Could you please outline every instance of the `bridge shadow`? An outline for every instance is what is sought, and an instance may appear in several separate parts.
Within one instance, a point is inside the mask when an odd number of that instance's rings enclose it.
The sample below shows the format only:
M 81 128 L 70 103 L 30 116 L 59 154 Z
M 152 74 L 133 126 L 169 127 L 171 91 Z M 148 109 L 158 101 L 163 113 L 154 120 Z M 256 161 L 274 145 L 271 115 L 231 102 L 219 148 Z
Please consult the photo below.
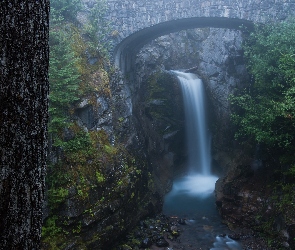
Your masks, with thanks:
M 192 18 L 188 18 L 169 21 L 160 23 L 140 30 L 132 34 L 121 41 L 116 47 L 114 51 L 114 57 L 115 65 L 120 68 L 123 73 L 127 73 L 132 71 L 135 60 L 136 55 L 144 45 L 157 38 L 158 37 L 171 33 L 183 30 L 198 28 L 212 27 L 213 28 L 223 28 L 239 30 L 246 32 L 253 31 L 254 23 L 248 20 L 240 19 L 236 18 L 216 17 L 196 17 Z

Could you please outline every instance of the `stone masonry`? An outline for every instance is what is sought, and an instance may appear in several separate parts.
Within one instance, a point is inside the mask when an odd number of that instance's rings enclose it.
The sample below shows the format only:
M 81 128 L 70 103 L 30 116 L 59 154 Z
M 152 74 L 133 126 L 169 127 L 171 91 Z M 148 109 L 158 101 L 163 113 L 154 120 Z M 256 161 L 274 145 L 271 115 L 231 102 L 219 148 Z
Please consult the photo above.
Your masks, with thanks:
M 237 29 L 241 24 L 258 23 L 264 23 L 271 20 L 278 21 L 295 15 L 295 0 L 135 0 L 107 0 L 108 10 L 106 18 L 111 24 L 111 31 L 114 49 L 114 56 L 115 62 L 123 71 L 129 71 L 134 55 L 138 52 L 143 45 L 155 38 L 173 32 L 190 28 L 205 27 L 230 28 Z M 85 2 L 90 2 L 93 0 L 85 0 Z

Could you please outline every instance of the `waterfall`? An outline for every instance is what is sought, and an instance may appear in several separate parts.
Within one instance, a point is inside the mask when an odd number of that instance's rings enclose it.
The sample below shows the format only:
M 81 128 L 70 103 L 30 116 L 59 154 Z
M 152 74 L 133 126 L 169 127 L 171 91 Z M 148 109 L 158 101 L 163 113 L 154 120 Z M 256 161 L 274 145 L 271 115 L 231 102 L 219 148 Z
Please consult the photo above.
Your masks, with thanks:
M 187 166 L 188 172 L 186 176 L 182 176 L 174 180 L 172 190 L 166 197 L 167 201 L 179 194 L 183 195 L 185 193 L 190 196 L 207 197 L 213 194 L 217 177 L 211 174 L 211 160 L 210 137 L 206 120 L 205 93 L 202 81 L 195 74 L 189 73 L 185 73 L 177 71 L 172 72 L 178 77 L 182 90 L 183 94 L 185 118 L 186 130 L 187 154 L 188 154 Z
M 202 80 L 198 78 L 195 74 L 190 73 L 186 73 L 174 71 L 178 78 L 181 85 L 183 95 L 184 103 L 185 118 L 186 130 L 187 148 L 188 154 L 188 168 L 190 172 L 195 173 L 199 173 L 203 175 L 211 175 L 211 162 L 210 141 L 210 137 L 208 133 L 208 128 L 206 120 L 205 97 L 205 93 L 203 85 Z
M 215 236 L 221 233 L 222 235 L 224 229 L 219 229 L 221 222 L 216 220 L 217 216 L 217 211 L 214 202 L 214 196 L 213 194 L 217 177 L 211 174 L 211 161 L 210 138 L 206 119 L 205 92 L 202 82 L 196 75 L 189 73 L 185 73 L 177 71 L 172 71 L 178 78 L 182 89 L 184 104 L 186 131 L 186 137 L 188 157 L 187 164 L 188 171 L 186 175 L 178 177 L 173 181 L 172 190 L 164 197 L 163 213 L 167 215 L 174 216 L 185 217 L 189 216 L 194 219 L 187 220 L 185 228 L 190 227 L 193 233 L 188 237 L 190 242 L 195 242 L 196 249 L 225 250 L 241 250 L 242 248 L 239 243 L 227 237 Z M 211 234 L 204 227 L 204 223 L 210 225 L 209 228 L 212 228 L 211 238 L 202 249 L 202 240 Z M 212 244 L 214 238 L 213 248 L 209 248 Z

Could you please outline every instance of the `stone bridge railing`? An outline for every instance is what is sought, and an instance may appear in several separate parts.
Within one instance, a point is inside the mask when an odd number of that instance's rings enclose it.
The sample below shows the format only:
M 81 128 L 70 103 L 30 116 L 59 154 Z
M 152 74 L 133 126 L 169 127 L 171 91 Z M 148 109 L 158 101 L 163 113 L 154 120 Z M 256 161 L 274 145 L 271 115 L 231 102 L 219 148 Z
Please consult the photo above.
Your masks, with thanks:
M 291 15 L 295 16 L 295 0 L 107 0 L 108 10 L 106 17 L 111 23 L 114 47 L 116 48 L 114 54 L 116 63 L 122 66 L 122 62 L 126 60 L 126 56 L 133 54 L 145 43 L 158 36 L 182 29 L 207 26 L 214 27 L 225 27 L 234 28 L 243 23 L 247 24 L 252 23 L 263 23 L 269 20 L 281 20 Z
M 290 15 L 295 13 L 295 0 L 107 0 L 108 8 L 107 18 L 111 21 L 113 27 L 119 34 L 121 40 L 127 37 L 137 31 L 163 22 L 187 18 L 198 17 L 222 17 L 243 19 L 255 22 L 264 22 L 270 19 L 283 19 Z

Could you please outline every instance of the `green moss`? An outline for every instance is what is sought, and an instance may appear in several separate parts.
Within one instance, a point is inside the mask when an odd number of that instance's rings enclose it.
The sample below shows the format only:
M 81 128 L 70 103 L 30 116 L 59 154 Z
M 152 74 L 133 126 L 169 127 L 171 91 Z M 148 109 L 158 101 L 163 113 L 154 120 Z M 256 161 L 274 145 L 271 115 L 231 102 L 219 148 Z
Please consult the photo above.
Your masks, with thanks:
M 57 187 L 59 188 L 51 188 L 48 192 L 48 197 L 49 203 L 52 208 L 56 208 L 57 205 L 64 201 L 68 196 L 68 191 L 67 189 L 62 187 Z
M 96 213 L 111 203 L 130 197 L 136 197 L 139 191 L 135 192 L 139 182 L 143 177 L 143 169 L 146 165 L 141 165 L 126 149 L 124 145 L 118 144 L 112 145 L 107 133 L 103 130 L 85 132 L 75 121 L 75 107 L 77 99 L 73 99 L 67 106 L 64 115 L 68 123 L 59 130 L 53 142 L 58 157 L 56 161 L 50 165 L 46 181 L 48 188 L 48 198 L 50 206 L 50 215 L 44 225 L 43 229 L 42 240 L 45 245 L 44 249 L 62 249 L 71 241 L 75 241 L 78 249 L 86 249 L 88 242 L 82 242 L 81 235 L 82 226 L 80 217 L 87 216 L 101 216 Z M 91 13 L 90 21 L 94 18 L 95 22 L 91 22 L 84 26 L 77 27 L 69 20 L 56 23 L 55 29 L 66 32 L 69 43 L 68 49 L 76 60 L 70 60 L 79 84 L 77 91 L 79 94 L 78 99 L 86 96 L 93 108 L 95 113 L 98 108 L 97 96 L 111 97 L 109 73 L 104 68 L 109 62 L 107 58 L 107 50 L 103 48 L 102 39 L 96 39 L 98 19 L 102 17 L 104 9 L 99 6 L 105 1 L 96 1 L 95 12 Z M 79 218 L 69 218 L 58 216 L 60 207 L 65 204 L 67 197 L 78 203 L 82 201 L 85 211 Z M 100 241 L 106 235 L 104 231 L 94 236 L 90 241 Z M 98 193 L 96 201 L 90 200 L 90 193 Z M 124 230 L 125 224 L 124 220 L 119 226 L 120 230 Z M 93 58 L 97 61 L 91 65 L 88 58 Z M 110 226 L 105 229 L 112 232 L 114 227 Z M 121 117 L 118 122 L 123 122 L 125 118 Z M 103 32 L 108 32 L 106 24 Z M 71 198 L 68 194 L 71 189 Z
M 95 175 L 96 173 L 96 179 L 99 184 L 104 182 L 105 180 L 105 178 L 102 173 L 101 173 L 97 171 L 96 171 Z
M 76 234 L 79 234 L 81 231 L 82 226 L 82 222 L 78 223 L 79 224 L 75 227 L 77 228 L 72 229 L 72 232 Z
M 54 215 L 46 219 L 46 220 L 42 228 L 42 242 L 43 246 L 47 246 L 44 248 L 54 250 L 63 249 L 63 247 L 66 243 L 66 242 L 65 238 L 67 233 L 58 223 L 60 219 L 58 216 Z
M 51 237 L 59 234 L 63 231 L 62 228 L 57 226 L 56 224 L 56 220 L 58 220 L 58 217 L 56 216 L 51 216 L 53 217 L 49 217 L 46 221 L 45 224 L 42 228 L 42 237 L 50 236 Z

